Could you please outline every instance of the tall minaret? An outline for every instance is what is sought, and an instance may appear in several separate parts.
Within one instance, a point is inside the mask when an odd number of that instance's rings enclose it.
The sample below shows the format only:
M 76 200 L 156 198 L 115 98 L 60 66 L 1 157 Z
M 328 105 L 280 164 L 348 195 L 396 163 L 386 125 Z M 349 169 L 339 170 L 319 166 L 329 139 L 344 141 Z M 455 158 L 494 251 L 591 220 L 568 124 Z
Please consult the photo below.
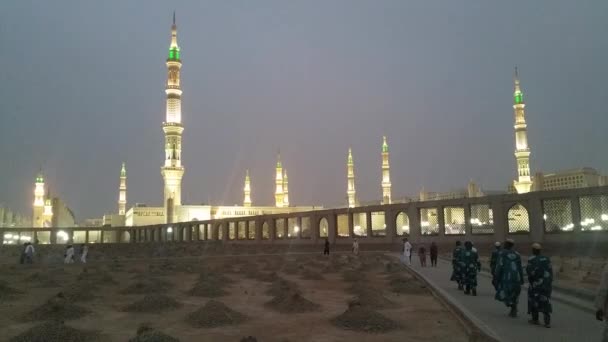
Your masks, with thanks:
M 285 207 L 289 207 L 289 203 L 288 184 L 288 178 L 286 169 L 284 170 L 283 185 L 283 206 Z
M 125 164 L 123 161 L 120 176 L 119 193 L 118 208 L 118 215 L 125 215 L 126 211 L 126 189 L 127 191 L 126 184 L 126 169 Z
M 530 175 L 530 168 L 529 161 L 531 152 L 528 145 L 527 136 L 527 127 L 525 119 L 525 104 L 519 81 L 517 67 L 515 68 L 514 85 L 514 106 L 513 104 L 515 121 L 514 127 L 515 131 L 515 155 L 517 163 L 518 179 L 514 181 L 514 186 L 518 194 L 530 192 L 532 181 Z
M 383 137 L 382 154 L 382 189 L 383 195 L 382 204 L 391 204 L 391 186 L 390 177 L 389 154 L 389 150 L 387 142 L 386 136 Z
M 250 180 L 249 171 L 247 168 L 246 172 L 244 188 L 244 197 L 243 206 L 246 207 L 250 207 L 252 203 L 251 198 L 251 191 Z
M 33 227 L 39 228 L 44 227 L 44 219 L 43 215 L 44 213 L 45 191 L 45 187 L 44 180 L 41 170 L 37 176 L 35 180 L 34 198 L 33 209 L 33 214 L 32 221 Z
M 43 227 L 52 227 L 53 217 L 53 207 L 50 188 L 46 195 L 46 198 L 44 202 L 43 223 Z
M 356 206 L 356 202 L 355 197 L 356 193 L 355 188 L 354 163 L 352 155 L 352 151 L 350 147 L 348 151 L 347 164 L 347 189 L 348 203 L 348 207 L 352 208 Z
M 280 156 L 280 152 L 277 157 L 276 172 L 276 177 L 275 181 L 276 186 L 275 195 L 275 206 L 278 207 L 282 207 L 284 206 L 284 202 L 283 179 L 283 173 L 281 160 Z
M 164 181 L 164 196 L 165 218 L 166 223 L 171 223 L 177 221 L 177 209 L 181 204 L 181 182 L 184 172 L 184 168 L 181 161 L 182 143 L 182 134 L 184 129 L 181 118 L 181 99 L 182 91 L 180 85 L 180 70 L 182 65 L 180 57 L 180 49 L 177 43 L 177 30 L 174 13 L 173 17 L 172 34 L 170 47 L 166 65 L 168 69 L 168 74 L 165 92 L 167 96 L 166 105 L 166 121 L 161 125 L 165 135 L 165 157 L 164 166 L 161 167 L 161 171 Z

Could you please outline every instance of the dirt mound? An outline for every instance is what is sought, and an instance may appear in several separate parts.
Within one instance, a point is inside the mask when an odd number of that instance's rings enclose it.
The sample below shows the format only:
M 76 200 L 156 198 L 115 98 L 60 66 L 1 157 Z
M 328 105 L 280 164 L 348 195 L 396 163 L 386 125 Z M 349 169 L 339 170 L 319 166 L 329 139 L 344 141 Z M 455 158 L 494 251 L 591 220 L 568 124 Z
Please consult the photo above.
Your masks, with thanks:
M 23 291 L 14 288 L 8 285 L 9 284 L 5 281 L 1 281 L 0 279 L 0 300 L 9 300 L 13 299 L 18 295 L 23 293 Z
M 413 278 L 409 277 L 400 276 L 398 277 L 391 277 L 389 280 L 389 284 L 393 292 L 404 294 L 423 294 L 427 292 L 426 286 L 417 280 Z
M 150 294 L 145 296 L 141 299 L 123 308 L 123 311 L 132 312 L 158 313 L 181 307 L 182 305 L 181 303 L 168 296 L 159 294 Z
M 276 296 L 271 300 L 264 305 L 275 310 L 282 313 L 300 313 L 314 311 L 318 310 L 321 307 L 317 304 L 312 302 L 305 298 L 297 291 L 285 291 Z
M 54 277 L 47 273 L 36 272 L 25 278 L 25 281 L 32 284 L 33 286 L 38 287 L 46 288 L 53 287 L 60 287 L 59 283 Z
M 230 284 L 234 283 L 234 280 L 220 273 L 220 271 L 210 270 L 204 270 L 200 272 L 199 279 L 201 281 L 211 281 L 216 282 L 222 284 Z
M 307 268 L 302 271 L 301 271 L 300 275 L 301 279 L 308 280 L 323 280 L 324 278 L 322 274 L 316 271 Z
M 187 315 L 186 320 L 188 323 L 195 327 L 206 328 L 210 328 L 228 325 L 234 325 L 239 324 L 247 320 L 246 316 L 238 312 L 231 309 L 221 302 L 213 300 L 210 300 L 201 308 Z
M 208 278 L 204 280 L 199 280 L 188 292 L 189 295 L 196 296 L 207 297 L 212 298 L 224 296 L 228 294 L 228 292 L 224 290 L 221 282 L 216 279 Z
M 259 272 L 257 277 L 255 279 L 259 281 L 266 282 L 272 282 L 276 280 L 279 277 L 276 272 Z
M 146 294 L 163 292 L 167 291 L 170 287 L 170 283 L 161 279 L 153 278 L 143 279 L 137 281 L 133 283 L 129 286 L 121 291 L 121 293 L 126 294 Z
M 172 337 L 161 332 L 149 326 L 144 324 L 138 328 L 136 337 L 132 338 L 127 341 L 131 342 L 179 342 L 179 339 Z
M 77 276 L 77 280 L 80 282 L 90 283 L 98 285 L 114 285 L 118 283 L 113 279 L 110 273 L 98 268 L 84 268 L 82 272 Z
M 87 301 L 91 300 L 96 297 L 95 293 L 98 289 L 98 287 L 88 282 L 77 282 L 66 287 L 58 294 L 66 298 L 67 300 L 75 302 Z
M 344 313 L 331 320 L 332 323 L 337 326 L 344 329 L 352 330 L 369 333 L 384 333 L 399 328 L 398 323 L 369 308 L 353 303 L 349 307 Z
M 292 282 L 279 277 L 280 278 L 276 278 L 270 286 L 266 293 L 272 296 L 276 296 L 281 294 L 285 292 L 293 292 L 298 290 L 298 288 L 296 284 Z
M 281 271 L 287 274 L 294 275 L 298 273 L 299 271 L 303 269 L 303 265 L 299 265 L 294 262 L 288 262 L 290 263 L 286 263 L 281 269 Z
M 31 328 L 21 334 L 14 337 L 9 340 L 11 342 L 46 342 L 50 341 L 73 342 L 82 342 L 95 341 L 99 339 L 98 333 L 94 332 L 78 330 L 68 326 L 60 321 L 49 321 Z
M 345 281 L 350 282 L 355 282 L 360 281 L 365 279 L 365 274 L 359 270 L 350 269 L 343 272 L 342 271 L 342 276 Z
M 22 315 L 20 320 L 26 321 L 47 320 L 55 320 L 60 321 L 77 319 L 91 312 L 87 309 L 74 304 L 69 300 L 60 292 L 59 294 L 51 298 L 45 303 L 34 309 L 33 310 Z
M 367 307 L 374 309 L 381 309 L 394 308 L 398 305 L 387 298 L 382 294 L 381 290 L 373 288 L 366 287 L 365 285 L 359 285 L 354 287 L 349 290 L 357 295 L 349 304 L 351 305 L 359 305 Z
M 244 337 L 239 341 L 242 342 L 258 342 L 256 338 L 252 336 L 246 336 L 248 337 Z
M 390 274 L 406 270 L 406 268 L 403 264 L 396 262 L 392 261 L 385 264 L 385 272 Z

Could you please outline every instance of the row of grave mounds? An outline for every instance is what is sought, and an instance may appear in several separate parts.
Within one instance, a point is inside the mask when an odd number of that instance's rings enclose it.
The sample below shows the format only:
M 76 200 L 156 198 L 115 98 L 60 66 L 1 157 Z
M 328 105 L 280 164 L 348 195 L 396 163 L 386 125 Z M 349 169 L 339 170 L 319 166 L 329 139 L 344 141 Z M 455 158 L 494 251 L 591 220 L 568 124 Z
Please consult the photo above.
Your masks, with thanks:
M 61 292 L 56 295 L 50 298 L 44 303 L 30 311 L 23 314 L 16 319 L 19 321 L 26 322 L 33 321 L 56 320 L 61 321 L 78 319 L 85 315 L 89 314 L 91 311 L 76 304 Z
M 71 342 L 90 342 L 102 340 L 101 336 L 98 332 L 76 329 L 67 325 L 61 320 L 52 320 L 34 326 L 22 333 L 10 339 L 9 342 L 48 342 L 52 341 Z
M 126 312 L 147 313 L 159 313 L 179 308 L 183 305 L 171 297 L 163 294 L 155 293 L 145 295 L 140 299 L 132 303 L 125 306 L 122 310 Z
M 25 292 L 21 290 L 13 287 L 8 284 L 8 282 L 4 280 L 0 280 L 0 303 L 3 301 L 13 300 L 15 299 L 20 295 L 24 293 Z
M 179 342 L 179 339 L 175 338 L 164 333 L 154 328 L 148 323 L 142 323 L 138 328 L 136 332 L 136 336 L 128 340 L 128 342 Z
M 216 300 L 209 300 L 205 305 L 193 312 L 192 312 L 186 316 L 186 322 L 192 326 L 198 328 L 212 328 L 230 325 L 237 325 L 249 319 L 247 316 L 226 306 L 224 303 Z
M 342 329 L 368 333 L 384 333 L 401 328 L 400 324 L 369 307 L 364 305 L 357 301 L 351 301 L 347 310 L 343 313 L 332 319 L 331 323 Z

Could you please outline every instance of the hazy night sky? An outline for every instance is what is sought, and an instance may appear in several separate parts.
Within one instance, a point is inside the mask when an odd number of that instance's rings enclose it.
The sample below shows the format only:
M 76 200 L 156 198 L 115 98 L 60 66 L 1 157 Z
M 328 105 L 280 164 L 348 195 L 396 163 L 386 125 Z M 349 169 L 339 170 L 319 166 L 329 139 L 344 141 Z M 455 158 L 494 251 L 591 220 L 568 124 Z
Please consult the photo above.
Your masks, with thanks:
M 279 147 L 289 175 L 291 204 L 320 204 L 328 206 L 346 203 L 346 156 L 349 145 L 354 149 L 357 196 L 364 201 L 381 199 L 380 151 L 383 134 L 389 138 L 393 198 L 417 194 L 422 186 L 434 192 L 463 188 L 471 178 L 487 190 L 504 190 L 515 176 L 512 97 L 514 65 L 518 65 L 525 98 L 532 171 L 550 171 L 589 166 L 608 172 L 608 85 L 608 1 L 403 1 L 324 1 L 17 1 L 0 1 L 0 202 L 29 216 L 33 199 L 34 178 L 41 164 L 53 195 L 59 195 L 75 211 L 78 220 L 117 211 L 118 185 L 121 161 L 128 162 L 128 207 L 137 202 L 160 206 L 162 201 L 163 123 L 165 112 L 166 59 L 169 45 L 172 10 L 177 10 L 178 38 L 182 54 L 183 121 L 184 203 L 241 204 L 245 168 L 251 169 L 253 204 L 273 205 L 275 157 Z

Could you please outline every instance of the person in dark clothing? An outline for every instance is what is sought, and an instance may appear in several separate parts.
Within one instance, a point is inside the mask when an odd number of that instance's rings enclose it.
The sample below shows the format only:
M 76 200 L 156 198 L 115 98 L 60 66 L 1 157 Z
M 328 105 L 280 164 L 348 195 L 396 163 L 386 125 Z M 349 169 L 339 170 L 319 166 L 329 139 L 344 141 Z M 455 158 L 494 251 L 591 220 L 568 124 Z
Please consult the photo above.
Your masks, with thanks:
M 437 267 L 438 248 L 434 241 L 433 243 L 432 241 L 430 248 L 430 254 L 431 266 L 433 267 Z
M 544 325 L 546 328 L 550 328 L 550 321 L 552 310 L 552 306 L 550 301 L 552 290 L 553 273 L 550 258 L 541 254 L 541 245 L 535 242 L 532 246 L 532 251 L 533 255 L 529 257 L 526 271 L 529 283 L 528 292 L 528 312 L 533 317 L 529 322 L 530 324 L 539 325 L 539 313 L 543 313 Z
M 423 244 L 419 248 L 418 253 L 420 260 L 421 267 L 426 267 L 426 249 Z
M 24 264 L 25 263 L 26 253 L 27 243 L 24 243 L 23 246 L 23 248 L 21 252 L 20 259 L 20 264 Z
M 492 251 L 490 262 L 490 272 L 492 276 L 492 283 L 495 289 L 496 291 L 497 289 L 497 281 L 495 275 L 495 271 L 498 260 L 498 258 L 502 250 L 501 243 L 499 242 L 495 242 L 495 247 L 494 251 Z
M 469 241 L 465 241 L 465 248 L 463 253 L 462 258 L 464 265 L 462 277 L 463 283 L 465 286 L 465 294 L 471 294 L 476 297 L 477 293 L 476 289 L 477 285 L 477 274 L 481 267 L 477 251 L 473 248 L 473 244 Z
M 496 292 L 495 299 L 502 302 L 508 307 L 510 308 L 509 317 L 517 317 L 517 307 L 522 285 L 524 284 L 523 269 L 520 254 L 513 249 L 514 245 L 514 241 L 508 238 L 504 245 L 503 251 L 499 254 L 494 276 L 496 280 Z
M 462 277 L 464 269 L 464 264 L 462 261 L 462 254 L 465 252 L 461 245 L 461 241 L 456 241 L 456 245 L 453 251 L 453 255 L 452 262 L 453 271 L 450 280 L 457 282 L 459 290 L 464 290 L 463 281 Z
M 325 239 L 324 250 L 323 254 L 325 255 L 329 255 L 330 253 L 330 244 L 328 240 L 329 239 Z

